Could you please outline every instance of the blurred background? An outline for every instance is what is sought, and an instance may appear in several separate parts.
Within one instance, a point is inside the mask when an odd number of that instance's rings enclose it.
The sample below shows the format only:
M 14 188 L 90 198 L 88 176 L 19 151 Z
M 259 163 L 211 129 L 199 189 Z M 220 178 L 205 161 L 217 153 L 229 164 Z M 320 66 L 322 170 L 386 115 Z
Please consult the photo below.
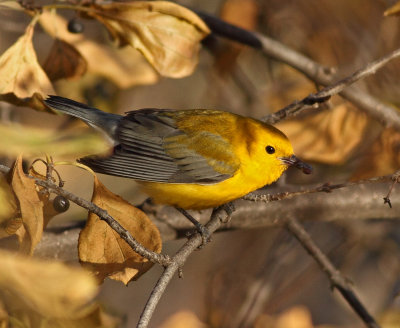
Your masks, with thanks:
M 337 292 L 331 292 L 328 280 L 293 237 L 280 228 L 256 229 L 215 233 L 211 244 L 192 255 L 184 267 L 184 279 L 175 277 L 159 303 L 150 327 L 274 327 L 278 328 L 317 327 L 363 327 L 359 320 Z M 145 107 L 182 109 L 191 108 L 214 108 L 258 118 L 278 110 L 292 102 L 303 98 L 320 87 L 292 68 L 266 57 L 258 51 L 234 42 L 210 36 L 203 43 L 198 65 L 193 74 L 181 79 L 162 78 L 134 49 L 110 52 L 107 61 L 101 62 L 102 54 L 94 52 L 90 60 L 102 67 L 92 66 L 82 78 L 54 82 L 57 94 L 84 102 L 107 111 L 118 113 Z M 397 2 L 388 0 L 224 0 L 204 1 L 187 0 L 177 2 L 190 8 L 210 13 L 239 26 L 265 34 L 304 54 L 322 65 L 338 68 L 338 78 L 346 76 L 371 61 L 400 47 L 400 21 L 398 17 L 384 17 L 383 12 Z M 303 186 L 307 184 L 344 181 L 390 174 L 400 167 L 400 133 L 392 128 L 386 128 L 340 97 L 333 97 L 318 112 L 312 111 L 278 124 L 292 142 L 297 156 L 315 165 L 315 175 L 303 176 L 297 172 L 290 172 L 278 182 L 284 190 L 286 184 Z M 400 302 L 398 295 L 400 288 L 400 225 L 395 221 L 377 219 L 369 221 L 347 221 L 345 216 L 340 222 L 309 222 L 304 225 L 316 242 L 342 272 L 354 282 L 357 292 L 369 310 L 387 327 L 400 327 Z M 148 273 L 127 287 L 108 279 L 101 288 L 99 298 L 108 311 L 122 318 L 122 327 L 135 327 L 145 302 L 161 272 L 155 265 Z M 81 122 L 0 102 L 1 119 L 53 131 L 72 130 L 83 127 Z M 394 60 L 374 75 L 356 84 L 385 103 L 397 106 L 400 92 L 400 60 Z M 26 15 L 3 9 L 0 13 L 0 52 L 6 51 L 24 31 L 29 20 Z M 59 170 L 66 183 L 66 189 L 90 200 L 93 177 L 79 169 L 66 166 Z M 95 21 L 82 18 L 69 11 L 60 11 L 67 21 L 74 19 L 84 27 L 83 36 L 105 46 L 111 47 L 107 31 Z M 120 178 L 100 176 L 108 188 L 134 204 L 142 202 L 146 197 L 138 192 L 134 182 Z M 34 37 L 34 45 L 40 62 L 44 67 L 53 40 L 38 27 Z M 75 205 L 54 221 L 53 225 L 71 221 L 85 220 L 87 213 Z M 173 254 L 186 240 L 166 242 L 163 247 L 165 253 Z M 9 164 L 12 159 L 4 158 L 3 162 Z

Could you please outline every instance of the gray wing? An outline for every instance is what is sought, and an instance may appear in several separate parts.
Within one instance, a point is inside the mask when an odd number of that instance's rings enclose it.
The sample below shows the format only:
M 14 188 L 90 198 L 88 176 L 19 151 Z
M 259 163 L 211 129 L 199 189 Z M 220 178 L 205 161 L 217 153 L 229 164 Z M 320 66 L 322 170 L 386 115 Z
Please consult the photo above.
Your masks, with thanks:
M 173 118 L 168 115 L 166 110 L 144 109 L 128 113 L 120 122 L 116 133 L 119 144 L 114 148 L 112 155 L 103 158 L 99 157 L 83 157 L 80 162 L 87 165 L 97 172 L 112 175 L 130 178 L 137 180 L 158 182 L 175 183 L 213 184 L 224 180 L 232 176 L 238 168 L 239 164 L 228 142 L 220 136 L 205 131 L 191 136 L 178 129 Z M 195 149 L 199 142 L 205 143 L 208 148 L 207 154 L 213 154 L 207 157 L 198 154 Z M 229 162 L 221 159 L 229 158 Z

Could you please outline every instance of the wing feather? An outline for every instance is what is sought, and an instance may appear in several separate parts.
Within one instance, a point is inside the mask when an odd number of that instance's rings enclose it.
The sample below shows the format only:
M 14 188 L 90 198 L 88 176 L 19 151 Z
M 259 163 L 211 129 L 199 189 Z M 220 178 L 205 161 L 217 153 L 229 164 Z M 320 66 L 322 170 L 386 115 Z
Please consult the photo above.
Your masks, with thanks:
M 232 160 L 225 164 L 224 158 L 235 159 L 230 143 L 220 136 L 209 132 L 203 135 L 197 133 L 193 134 L 180 130 L 174 118 L 174 114 L 183 115 L 182 111 L 175 112 L 166 110 L 145 109 L 131 112 L 121 119 L 116 133 L 118 145 L 114 149 L 113 154 L 107 157 L 86 157 L 79 160 L 98 172 L 108 174 L 136 179 L 136 180 L 175 183 L 212 184 L 222 181 L 232 176 L 239 167 L 239 162 Z M 199 142 L 206 142 L 209 151 L 201 154 L 197 151 L 196 146 Z M 198 123 L 204 115 L 199 115 L 198 120 L 194 120 L 194 125 Z M 200 111 L 193 110 L 192 116 Z

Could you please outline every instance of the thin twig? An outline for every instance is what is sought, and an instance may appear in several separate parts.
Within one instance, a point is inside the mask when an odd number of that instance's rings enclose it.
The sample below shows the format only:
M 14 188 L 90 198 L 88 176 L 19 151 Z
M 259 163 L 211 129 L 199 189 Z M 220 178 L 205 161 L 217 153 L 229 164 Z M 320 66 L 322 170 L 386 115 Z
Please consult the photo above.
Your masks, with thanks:
M 332 96 L 343 93 L 344 89 L 363 78 L 373 74 L 385 65 L 390 61 L 400 56 L 400 48 L 391 53 L 368 64 L 351 75 L 332 84 L 324 88 L 318 92 L 310 95 L 300 101 L 296 101 L 282 109 L 261 119 L 263 119 L 270 124 L 274 124 L 285 118 L 294 116 L 305 109 L 322 102 Z M 400 122 L 400 116 L 396 112 L 396 116 L 390 119 Z M 381 118 L 381 113 L 378 118 Z
M 176 272 L 183 266 L 190 254 L 202 245 L 203 240 L 200 234 L 197 233 L 189 238 L 189 239 L 171 259 L 171 263 L 164 271 L 152 291 L 138 322 L 137 328 L 143 328 L 147 327 L 158 303 L 168 284 Z M 224 207 L 220 207 L 214 210 L 209 221 L 205 226 L 209 231 L 211 233 L 215 232 L 227 218 L 222 216 L 224 212 L 227 217 Z
M 36 184 L 45 188 L 49 191 L 62 196 L 68 199 L 78 205 L 97 215 L 100 219 L 104 221 L 114 230 L 118 233 L 121 238 L 125 240 L 134 251 L 154 263 L 158 263 L 164 267 L 170 264 L 170 260 L 168 256 L 151 251 L 143 246 L 131 235 L 129 231 L 122 227 L 113 217 L 109 215 L 107 211 L 102 209 L 96 205 L 65 190 L 52 182 L 33 177 L 28 175 L 28 177 L 34 179 Z M 4 165 L 0 165 L 0 171 L 6 173 L 7 173 L 11 170 Z
M 274 194 L 255 194 L 251 193 L 243 197 L 244 201 L 245 200 L 256 202 L 261 202 L 268 203 L 274 201 L 279 201 L 285 199 L 290 199 L 294 197 L 306 194 L 316 193 L 323 192 L 328 193 L 334 190 L 353 186 L 358 185 L 363 185 L 367 184 L 393 181 L 394 177 L 398 176 L 400 171 L 396 171 L 395 173 L 388 175 L 359 180 L 336 184 L 325 183 L 319 186 L 308 189 L 300 190 L 299 191 L 285 192 Z
M 296 219 L 292 218 L 285 219 L 286 227 L 296 238 L 305 249 L 314 259 L 320 267 L 327 275 L 333 287 L 339 291 L 349 304 L 362 320 L 368 328 L 379 328 L 379 326 L 373 317 L 369 313 L 363 305 L 347 280 L 334 266 L 323 252 L 319 249 L 310 236 L 299 223 Z

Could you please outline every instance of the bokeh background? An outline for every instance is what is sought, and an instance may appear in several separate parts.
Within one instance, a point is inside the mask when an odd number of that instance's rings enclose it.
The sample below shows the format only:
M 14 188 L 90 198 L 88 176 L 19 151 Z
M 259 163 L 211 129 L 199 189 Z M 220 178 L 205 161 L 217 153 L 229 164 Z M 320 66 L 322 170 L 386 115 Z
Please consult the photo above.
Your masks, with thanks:
M 150 327 L 275 327 L 279 328 L 304 327 L 361 327 L 359 320 L 337 293 L 330 290 L 328 280 L 293 237 L 280 228 L 218 232 L 208 246 L 193 254 L 184 267 L 184 279 L 175 277 L 159 303 Z M 181 79 L 162 78 L 133 50 L 120 53 L 113 59 L 124 68 L 126 75 L 104 64 L 106 73 L 92 71 L 78 80 L 61 80 L 55 83 L 57 93 L 115 113 L 146 107 L 183 109 L 188 108 L 216 108 L 258 118 L 280 109 L 295 100 L 301 99 L 320 87 L 292 68 L 266 57 L 258 51 L 227 40 L 211 37 L 204 41 L 197 68 L 192 75 Z M 387 0 L 234 0 L 196 1 L 188 0 L 178 2 L 186 6 L 214 14 L 229 22 L 270 36 L 326 66 L 338 68 L 338 77 L 344 77 L 369 62 L 397 48 L 400 44 L 400 18 L 383 16 L 384 11 L 396 2 Z M 287 184 L 305 185 L 314 183 L 335 182 L 365 178 L 392 173 L 400 167 L 400 133 L 394 129 L 385 127 L 340 97 L 333 97 L 318 112 L 311 111 L 277 125 L 291 138 L 297 155 L 315 165 L 315 175 L 305 177 L 290 171 L 279 183 L 282 188 Z M 343 272 L 354 281 L 357 291 L 369 310 L 389 327 L 400 327 L 399 299 L 400 281 L 400 227 L 398 222 L 376 219 L 372 221 L 348 221 L 344 218 L 336 222 L 308 222 L 305 226 L 319 246 Z M 148 273 L 127 287 L 108 279 L 101 288 L 100 300 L 108 311 L 122 318 L 122 326 L 133 327 L 162 269 L 155 265 Z M 1 120 L 58 131 L 81 128 L 81 123 L 74 120 L 0 103 Z M 385 103 L 397 106 L 400 92 L 400 60 L 394 60 L 371 77 L 356 84 Z M 0 12 L 0 53 L 8 48 L 23 32 L 29 20 L 22 14 L 5 10 Z M 74 167 L 64 167 L 59 169 L 68 190 L 90 200 L 92 179 L 90 175 Z M 110 189 L 136 205 L 146 198 L 136 187 L 134 182 L 119 178 L 102 176 L 102 180 Z M 78 18 L 85 28 L 84 35 L 110 47 L 107 32 L 97 22 Z M 40 63 L 44 64 L 52 41 L 50 37 L 39 29 L 35 34 L 34 42 Z M 85 211 L 73 205 L 69 211 L 53 221 L 53 225 L 86 219 Z M 165 242 L 164 252 L 172 254 L 181 246 L 184 240 Z M 66 19 L 76 18 L 74 13 L 62 11 Z M 94 52 L 92 61 L 98 60 Z

